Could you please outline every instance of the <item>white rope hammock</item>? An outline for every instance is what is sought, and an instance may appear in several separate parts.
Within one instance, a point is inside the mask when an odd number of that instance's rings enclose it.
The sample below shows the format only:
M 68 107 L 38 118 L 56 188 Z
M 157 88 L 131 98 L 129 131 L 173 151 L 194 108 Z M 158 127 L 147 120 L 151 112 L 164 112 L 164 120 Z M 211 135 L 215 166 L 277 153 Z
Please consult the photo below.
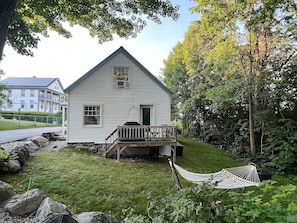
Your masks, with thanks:
M 221 171 L 215 173 L 205 174 L 201 174 L 190 172 L 181 167 L 169 160 L 170 168 L 171 166 L 172 171 L 176 170 L 180 175 L 188 181 L 196 184 L 200 184 L 206 181 L 209 181 L 213 183 L 217 183 L 216 188 L 224 189 L 228 189 L 243 188 L 251 186 L 258 186 L 260 181 L 258 173 L 255 165 L 251 164 L 244 166 L 229 168 L 222 169 Z

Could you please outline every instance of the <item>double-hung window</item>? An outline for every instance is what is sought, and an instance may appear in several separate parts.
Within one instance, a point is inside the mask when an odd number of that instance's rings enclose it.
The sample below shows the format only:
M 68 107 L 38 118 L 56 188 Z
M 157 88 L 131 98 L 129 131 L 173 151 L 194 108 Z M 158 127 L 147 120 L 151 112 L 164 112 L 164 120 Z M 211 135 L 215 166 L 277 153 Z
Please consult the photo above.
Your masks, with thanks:
M 114 75 L 113 73 L 114 86 L 120 88 L 128 88 L 129 86 L 129 68 L 127 67 L 114 67 Z
M 84 108 L 84 125 L 101 125 L 101 106 L 97 105 L 98 106 L 90 105 L 85 105 Z

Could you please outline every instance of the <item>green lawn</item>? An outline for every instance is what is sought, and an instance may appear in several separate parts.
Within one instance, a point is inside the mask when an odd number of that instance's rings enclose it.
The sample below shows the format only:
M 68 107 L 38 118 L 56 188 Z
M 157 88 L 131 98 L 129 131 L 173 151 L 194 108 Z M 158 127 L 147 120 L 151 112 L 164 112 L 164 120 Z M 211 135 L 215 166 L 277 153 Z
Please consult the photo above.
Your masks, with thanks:
M 65 148 L 57 152 L 45 151 L 40 151 L 28 161 L 22 171 L 14 175 L 0 175 L 0 179 L 9 183 L 15 187 L 18 193 L 23 193 L 27 188 L 30 177 L 32 177 L 32 183 L 31 188 L 39 188 L 44 191 L 46 195 L 54 199 L 67 205 L 70 210 L 74 213 L 78 213 L 86 211 L 99 211 L 113 215 L 118 219 L 122 220 L 123 215 L 122 211 L 131 208 L 138 214 L 146 215 L 147 202 L 152 198 L 160 198 L 165 196 L 168 190 L 175 193 L 176 189 L 171 176 L 171 172 L 166 159 L 150 160 L 122 160 L 118 162 L 115 160 L 103 158 L 91 153 L 68 148 Z M 220 170 L 225 167 L 229 167 L 243 165 L 244 163 L 235 159 L 228 154 L 218 149 L 194 140 L 180 138 L 180 142 L 184 145 L 183 156 L 177 156 L 177 163 L 183 167 L 191 171 L 203 173 L 208 173 Z M 283 177 L 277 176 L 280 184 L 295 183 Z M 181 182 L 184 187 L 193 185 L 181 179 Z M 252 187 L 247 190 L 253 190 Z
M 19 122 L 19 120 L 1 119 L 0 120 L 0 131 L 5 130 L 23 129 L 30 128 L 42 127 L 53 126 L 57 126 L 57 124 L 49 124 L 41 122 L 26 121 L 20 120 Z

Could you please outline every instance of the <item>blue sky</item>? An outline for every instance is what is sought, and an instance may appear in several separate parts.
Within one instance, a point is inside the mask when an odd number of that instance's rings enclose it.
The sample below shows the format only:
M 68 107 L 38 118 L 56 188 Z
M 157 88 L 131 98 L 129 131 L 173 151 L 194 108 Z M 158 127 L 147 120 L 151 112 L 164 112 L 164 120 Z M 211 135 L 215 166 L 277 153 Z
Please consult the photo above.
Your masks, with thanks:
M 0 64 L 2 70 L 3 69 L 5 74 L 3 78 L 12 77 L 55 77 L 59 78 L 64 88 L 67 87 L 116 50 L 122 46 L 154 75 L 158 76 L 161 68 L 163 67 L 163 60 L 166 59 L 172 49 L 178 41 L 182 41 L 185 33 L 191 21 L 197 20 L 200 15 L 191 13 L 187 10 L 194 5 L 194 2 L 189 0 L 172 0 L 173 4 L 178 4 L 181 6 L 179 11 L 180 17 L 177 22 L 168 18 L 162 19 L 161 26 L 150 21 L 142 32 L 135 38 L 124 39 L 116 38 L 110 42 L 99 44 L 96 38 L 90 37 L 88 31 L 82 28 L 78 27 L 69 28 L 73 37 L 68 40 L 51 31 L 49 38 L 43 38 L 39 44 L 38 49 L 34 50 L 34 58 L 30 57 L 18 55 L 13 49 L 6 45 L 4 49 L 5 56 Z

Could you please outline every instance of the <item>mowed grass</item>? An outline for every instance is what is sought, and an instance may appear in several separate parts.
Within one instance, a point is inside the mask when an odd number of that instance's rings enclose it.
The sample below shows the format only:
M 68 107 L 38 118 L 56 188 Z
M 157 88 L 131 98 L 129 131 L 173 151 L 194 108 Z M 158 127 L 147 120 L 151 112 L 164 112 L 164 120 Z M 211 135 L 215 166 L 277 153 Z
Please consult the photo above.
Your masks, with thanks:
M 118 162 L 115 160 L 103 158 L 91 153 L 68 148 L 65 148 L 57 152 L 49 151 L 41 151 L 37 152 L 35 157 L 31 158 L 26 164 L 22 171 L 14 175 L 0 175 L 1 180 L 6 181 L 16 188 L 18 193 L 22 193 L 26 191 L 30 177 L 32 178 L 32 183 L 30 188 L 38 188 L 44 191 L 46 195 L 57 201 L 66 204 L 73 214 L 88 211 L 98 211 L 110 214 L 120 220 L 124 218 L 123 210 L 133 209 L 136 214 L 146 215 L 146 211 L 147 205 L 150 200 L 165 197 L 168 191 L 175 193 L 176 188 L 173 182 L 167 159 L 145 160 L 122 160 Z M 183 156 L 177 156 L 177 164 L 191 171 L 202 173 L 209 173 L 221 170 L 223 168 L 244 165 L 245 163 L 236 159 L 223 151 L 198 141 L 179 137 L 179 141 L 184 145 Z M 284 177 L 277 176 L 280 184 L 295 183 Z M 181 182 L 184 187 L 194 185 L 180 178 Z
M 110 214 L 120 219 L 122 215 L 122 210 L 130 208 L 134 209 L 136 213 L 145 214 L 147 203 L 149 197 L 161 197 L 166 194 L 166 190 L 175 190 L 174 184 L 172 183 L 170 170 L 166 161 L 162 160 L 132 162 L 128 160 L 119 162 L 115 160 L 103 158 L 87 152 L 79 151 L 69 148 L 64 148 L 58 152 L 44 151 L 39 151 L 36 157 L 31 159 L 25 167 L 23 171 L 15 175 L 5 176 L 1 176 L 2 180 L 7 182 L 14 186 L 20 194 L 27 189 L 29 180 L 33 171 L 31 188 L 38 188 L 44 191 L 46 195 L 57 201 L 66 204 L 73 213 L 78 213 L 86 211 L 99 211 Z
M 28 121 L 18 120 L 0 119 L 0 131 L 5 130 L 21 129 L 32 128 L 41 127 L 54 126 L 58 126 L 55 124 L 51 124 L 39 122 Z

